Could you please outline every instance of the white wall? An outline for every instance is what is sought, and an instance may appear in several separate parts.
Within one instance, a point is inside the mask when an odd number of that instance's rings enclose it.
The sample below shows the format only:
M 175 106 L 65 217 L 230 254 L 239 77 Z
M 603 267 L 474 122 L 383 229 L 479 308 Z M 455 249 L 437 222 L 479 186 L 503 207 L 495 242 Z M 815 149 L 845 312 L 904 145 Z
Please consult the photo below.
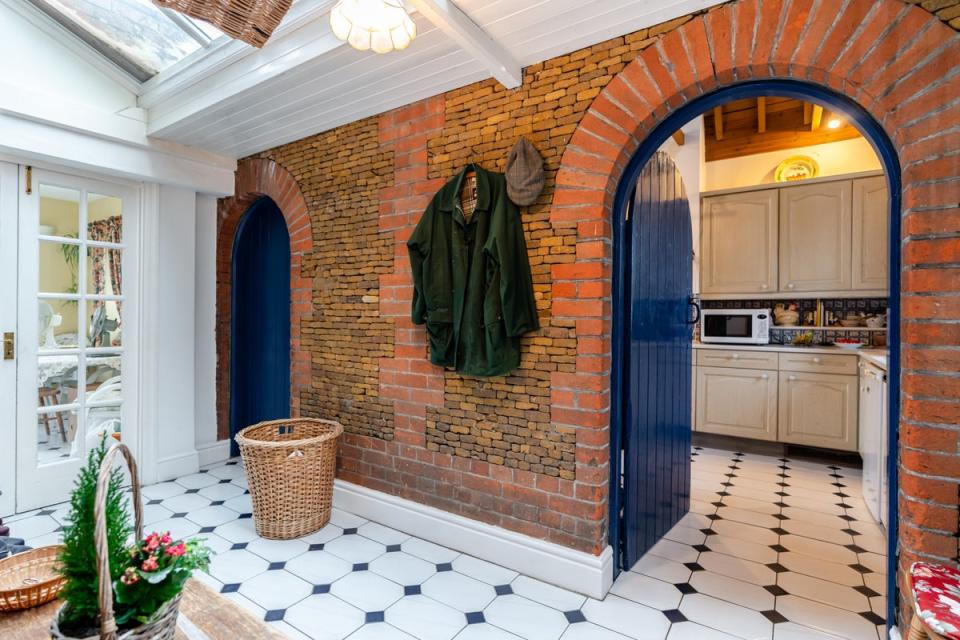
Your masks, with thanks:
M 684 145 L 680 146 L 671 138 L 664 143 L 659 150 L 666 152 L 674 161 L 681 175 L 689 204 L 693 239 L 694 262 L 693 267 L 693 293 L 699 293 L 700 268 L 699 257 L 700 223 L 700 193 L 702 189 L 703 176 L 702 172 L 704 147 L 702 138 L 703 134 L 700 118 L 696 118 L 682 127 L 685 138 Z
M 705 191 L 720 189 L 741 187 L 774 182 L 774 174 L 777 166 L 786 158 L 797 155 L 809 155 L 816 160 L 820 168 L 819 176 L 823 177 L 865 171 L 878 170 L 882 168 L 878 158 L 867 140 L 861 137 L 849 140 L 751 155 L 730 159 L 705 162 L 703 187 Z
M 229 457 L 229 440 L 217 442 L 216 389 L 216 356 L 215 333 L 216 311 L 216 244 L 217 200 L 210 196 L 197 196 L 196 203 L 197 213 L 195 223 L 196 227 L 195 248 L 196 252 L 195 317 L 195 418 L 196 424 L 195 439 L 201 465 L 210 464 Z
M 155 230 L 157 262 L 152 291 L 142 292 L 153 297 L 149 306 L 155 353 L 156 379 L 152 382 L 156 395 L 156 455 L 157 481 L 195 472 L 199 465 L 195 442 L 196 374 L 195 370 L 196 212 L 197 199 L 195 192 L 163 185 L 159 189 L 157 224 L 150 227 Z M 143 381 L 146 386 L 151 384 L 149 376 Z

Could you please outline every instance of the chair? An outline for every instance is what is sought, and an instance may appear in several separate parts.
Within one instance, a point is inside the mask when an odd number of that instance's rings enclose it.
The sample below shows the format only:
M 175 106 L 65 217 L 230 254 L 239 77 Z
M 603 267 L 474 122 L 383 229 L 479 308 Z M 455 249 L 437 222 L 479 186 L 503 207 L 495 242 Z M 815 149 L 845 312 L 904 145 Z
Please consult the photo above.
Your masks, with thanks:
M 61 410 L 54 412 L 45 412 L 40 414 L 39 418 L 43 423 L 47 437 L 51 436 L 50 426 L 51 416 L 55 416 L 63 444 L 67 442 L 67 435 Z M 39 407 L 44 407 L 59 405 L 60 390 L 55 387 L 49 387 L 46 386 L 38 388 Z
M 903 581 L 904 592 L 908 594 L 914 609 L 907 640 L 960 640 L 960 570 L 954 567 L 921 562 L 915 562 L 904 576 Z

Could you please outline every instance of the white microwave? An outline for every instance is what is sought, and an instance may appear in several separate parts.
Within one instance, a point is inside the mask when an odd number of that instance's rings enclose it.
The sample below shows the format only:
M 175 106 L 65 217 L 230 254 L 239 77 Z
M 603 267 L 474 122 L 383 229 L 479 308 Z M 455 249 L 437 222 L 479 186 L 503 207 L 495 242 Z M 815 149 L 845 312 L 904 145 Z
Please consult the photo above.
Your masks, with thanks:
M 703 309 L 700 321 L 700 341 L 704 343 L 738 344 L 769 345 L 770 323 L 771 309 Z

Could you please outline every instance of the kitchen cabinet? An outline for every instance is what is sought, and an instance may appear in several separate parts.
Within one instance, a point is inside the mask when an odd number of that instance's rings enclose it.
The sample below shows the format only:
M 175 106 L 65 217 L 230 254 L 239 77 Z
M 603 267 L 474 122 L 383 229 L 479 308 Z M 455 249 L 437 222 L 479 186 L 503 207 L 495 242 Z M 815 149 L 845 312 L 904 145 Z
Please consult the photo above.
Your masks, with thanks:
M 852 215 L 853 231 L 852 254 L 852 288 L 856 290 L 872 290 L 887 289 L 888 283 L 889 247 L 888 243 L 889 229 L 889 206 L 886 180 L 884 176 L 855 179 L 852 184 Z
M 887 501 L 887 441 L 886 398 L 886 375 L 884 371 L 872 364 L 861 363 L 859 382 L 859 451 L 863 461 L 862 487 L 863 497 L 869 511 L 875 520 L 886 525 Z
M 858 380 L 856 376 L 798 372 L 781 372 L 779 378 L 779 393 L 778 440 L 783 442 L 856 452 L 858 444 Z
M 697 366 L 696 430 L 705 432 L 765 440 L 777 440 L 777 383 L 778 375 L 777 371 Z
M 777 291 L 778 232 L 778 190 L 772 189 L 716 196 L 703 199 L 701 229 L 701 292 L 705 294 L 722 293 L 765 293 Z
M 743 349 L 698 349 L 695 357 L 697 365 L 704 366 L 756 369 L 776 370 L 778 366 L 778 354 L 774 352 Z
M 852 224 L 851 181 L 845 180 L 784 188 L 779 191 L 779 290 L 783 292 L 813 292 L 847 290 L 852 284 L 852 249 L 851 242 Z
M 889 201 L 885 175 L 862 177 L 830 177 L 770 188 L 752 188 L 742 191 L 725 191 L 703 197 L 701 209 L 701 252 L 699 259 L 701 294 L 707 299 L 729 298 L 731 293 L 744 298 L 788 299 L 795 295 L 838 297 L 860 293 L 869 297 L 886 295 L 888 289 Z

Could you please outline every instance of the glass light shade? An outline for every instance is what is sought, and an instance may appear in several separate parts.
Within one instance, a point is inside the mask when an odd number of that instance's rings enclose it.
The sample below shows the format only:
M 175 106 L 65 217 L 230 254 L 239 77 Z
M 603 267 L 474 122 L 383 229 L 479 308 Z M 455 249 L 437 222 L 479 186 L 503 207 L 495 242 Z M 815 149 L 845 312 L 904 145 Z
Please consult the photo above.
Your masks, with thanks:
M 353 47 L 361 51 L 371 49 L 378 54 L 406 48 L 416 36 L 416 25 L 408 14 L 401 0 L 339 0 L 331 11 L 330 22 L 333 33 L 340 39 L 348 42 Z

